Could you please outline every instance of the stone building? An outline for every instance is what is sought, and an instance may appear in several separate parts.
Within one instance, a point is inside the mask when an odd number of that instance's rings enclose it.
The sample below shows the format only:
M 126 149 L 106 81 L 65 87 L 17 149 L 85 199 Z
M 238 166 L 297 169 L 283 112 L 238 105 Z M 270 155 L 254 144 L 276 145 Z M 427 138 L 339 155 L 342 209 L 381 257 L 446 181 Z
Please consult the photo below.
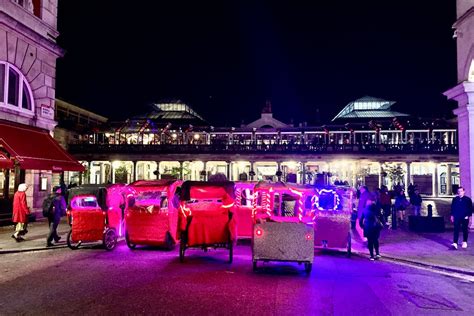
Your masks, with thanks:
M 19 182 L 25 182 L 31 186 L 27 193 L 29 206 L 39 208 L 45 195 L 49 193 L 54 181 L 59 182 L 58 172 L 83 169 L 51 136 L 56 123 L 54 118 L 55 98 L 56 59 L 62 56 L 64 52 L 57 44 L 57 0 L 2 0 L 0 7 L 0 202 L 0 209 L 9 208 L 9 201 Z

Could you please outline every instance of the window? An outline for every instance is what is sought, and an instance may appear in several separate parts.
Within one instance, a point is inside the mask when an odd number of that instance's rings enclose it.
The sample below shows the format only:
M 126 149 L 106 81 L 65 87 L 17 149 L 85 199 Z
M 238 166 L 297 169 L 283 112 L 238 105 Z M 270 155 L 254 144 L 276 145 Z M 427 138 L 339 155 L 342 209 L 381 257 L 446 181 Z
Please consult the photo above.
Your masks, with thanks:
M 33 108 L 33 102 L 31 90 L 25 78 L 17 68 L 12 65 L 5 62 L 0 62 L 0 107 L 15 108 L 24 111 L 32 112 Z

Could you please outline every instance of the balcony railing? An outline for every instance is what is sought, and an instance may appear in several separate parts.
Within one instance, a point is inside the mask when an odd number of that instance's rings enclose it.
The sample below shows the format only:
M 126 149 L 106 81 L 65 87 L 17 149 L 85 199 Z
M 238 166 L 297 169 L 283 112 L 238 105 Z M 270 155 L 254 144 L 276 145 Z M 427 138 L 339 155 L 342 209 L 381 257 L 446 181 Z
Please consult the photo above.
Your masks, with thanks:
M 288 155 L 292 154 L 343 153 L 384 154 L 428 154 L 432 153 L 447 154 L 457 154 L 458 150 L 457 145 L 447 145 L 429 144 L 425 145 L 403 144 L 391 145 L 387 144 L 383 145 L 379 144 L 361 145 L 269 145 L 230 145 L 226 144 L 218 145 L 145 145 L 128 144 L 114 145 L 109 144 L 105 145 L 89 144 L 70 144 L 68 148 L 72 154 L 136 154 L 221 154 L 277 154 Z

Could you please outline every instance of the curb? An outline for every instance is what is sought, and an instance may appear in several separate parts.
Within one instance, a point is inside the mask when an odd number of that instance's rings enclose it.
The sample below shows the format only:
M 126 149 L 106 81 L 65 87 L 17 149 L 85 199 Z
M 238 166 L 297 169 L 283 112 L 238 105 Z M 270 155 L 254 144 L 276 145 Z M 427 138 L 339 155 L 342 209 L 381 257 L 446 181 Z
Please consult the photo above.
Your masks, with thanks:
M 11 249 L 1 250 L 0 248 L 0 255 L 5 254 L 20 253 L 27 252 L 42 251 L 56 249 L 67 248 L 67 245 L 60 245 L 56 246 L 57 245 L 50 247 L 39 247 L 33 248 L 15 249 Z
M 388 261 L 392 261 L 414 265 L 422 267 L 445 271 L 445 272 L 449 272 L 467 275 L 474 276 L 474 271 L 471 271 L 453 268 L 437 265 L 427 263 L 423 262 L 406 259 L 383 254 L 385 255 L 381 258 Z M 359 250 L 355 250 L 353 247 L 352 254 L 361 257 L 368 258 L 369 256 L 368 254 Z

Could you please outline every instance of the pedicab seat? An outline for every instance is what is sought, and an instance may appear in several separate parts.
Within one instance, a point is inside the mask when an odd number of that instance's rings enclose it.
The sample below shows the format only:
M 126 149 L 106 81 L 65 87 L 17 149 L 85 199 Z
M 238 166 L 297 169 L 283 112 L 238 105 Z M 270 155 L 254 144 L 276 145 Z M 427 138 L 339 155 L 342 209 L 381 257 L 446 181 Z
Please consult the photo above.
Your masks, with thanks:
M 72 229 L 72 236 L 73 240 L 78 241 L 102 240 L 103 236 L 106 217 L 106 213 L 99 207 L 86 207 L 79 210 L 73 210 L 72 213 L 73 222 Z
M 232 236 L 231 240 L 235 240 L 235 225 L 232 225 L 229 221 L 229 209 L 225 208 L 218 204 L 210 203 L 201 203 L 207 206 L 198 205 L 190 207 L 192 214 L 189 219 L 190 223 L 188 230 L 188 245 L 190 246 L 208 244 L 222 243 L 226 241 Z
M 150 245 L 154 244 L 158 245 L 162 244 L 165 239 L 169 224 L 169 220 L 167 216 L 163 216 L 167 211 L 166 209 L 162 209 L 157 205 L 153 206 L 143 207 L 135 207 L 129 208 L 126 216 L 127 232 L 130 239 L 134 242 L 145 242 Z

